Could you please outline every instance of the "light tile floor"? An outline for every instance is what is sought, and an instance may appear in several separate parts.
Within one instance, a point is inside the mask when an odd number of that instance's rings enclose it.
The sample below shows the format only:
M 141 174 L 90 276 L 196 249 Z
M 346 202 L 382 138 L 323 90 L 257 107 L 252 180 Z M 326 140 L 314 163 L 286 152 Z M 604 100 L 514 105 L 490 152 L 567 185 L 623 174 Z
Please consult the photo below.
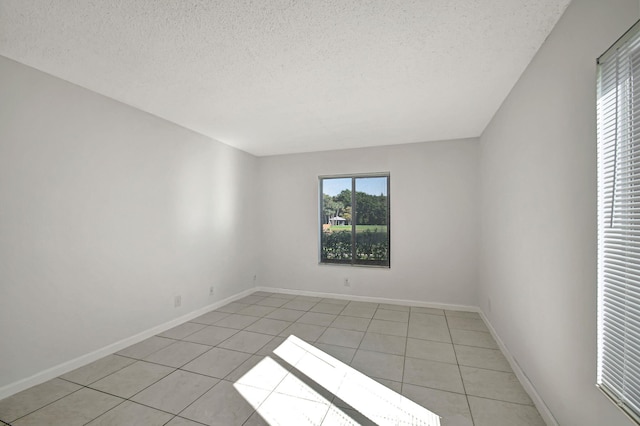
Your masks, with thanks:
M 544 422 L 519 382 L 478 314 L 418 307 L 371 303 L 260 292 L 251 295 L 78 369 L 0 401 L 0 424 L 23 425 L 143 425 L 194 426 L 201 425 L 268 425 L 257 411 L 270 414 L 271 424 L 362 425 L 373 424 L 349 405 L 321 387 L 272 352 L 290 335 L 294 335 L 391 389 L 442 417 L 441 426 L 544 426 Z M 241 384 L 245 374 L 265 359 L 276 367 L 273 372 L 259 377 L 267 383 L 277 383 L 278 391 L 271 393 L 264 388 Z M 286 406 L 281 419 L 273 415 Z

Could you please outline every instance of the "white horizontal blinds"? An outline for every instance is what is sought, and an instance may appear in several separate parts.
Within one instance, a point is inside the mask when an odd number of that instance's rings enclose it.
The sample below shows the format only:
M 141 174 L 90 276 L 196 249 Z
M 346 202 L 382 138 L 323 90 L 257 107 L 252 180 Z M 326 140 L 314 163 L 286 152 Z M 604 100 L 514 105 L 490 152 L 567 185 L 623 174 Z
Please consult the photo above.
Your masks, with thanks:
M 640 34 L 640 27 L 637 23 L 630 31 L 598 60 L 597 104 L 598 158 L 598 239 L 598 386 L 633 418 L 640 423 Z

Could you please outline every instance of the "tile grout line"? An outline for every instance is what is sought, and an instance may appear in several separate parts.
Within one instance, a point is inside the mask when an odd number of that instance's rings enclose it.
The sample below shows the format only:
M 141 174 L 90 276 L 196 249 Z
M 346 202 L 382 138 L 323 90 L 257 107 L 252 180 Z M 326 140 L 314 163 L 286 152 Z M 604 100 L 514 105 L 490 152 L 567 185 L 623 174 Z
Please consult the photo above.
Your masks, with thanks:
M 182 409 L 178 414 L 171 413 L 155 407 L 148 406 L 148 405 L 131 400 L 130 398 L 125 400 L 128 401 L 145 406 L 149 408 L 153 409 L 170 414 L 174 416 L 169 422 L 174 418 L 179 416 L 179 414 L 186 410 L 190 406 L 201 398 L 205 394 L 215 387 L 222 381 L 229 381 L 224 378 L 220 378 L 182 369 L 187 364 L 205 354 L 215 347 L 219 347 L 219 345 L 237 334 L 253 324 L 253 323 L 246 325 L 243 329 L 232 329 L 236 331 L 233 335 L 214 346 L 212 346 L 208 350 L 192 359 L 186 362 L 179 367 L 175 368 L 173 372 L 172 372 L 150 385 L 136 393 L 131 398 L 153 385 L 177 371 L 180 371 L 188 373 L 202 376 L 215 379 L 218 381 L 206 390 L 193 401 Z M 201 330 L 199 330 L 182 337 L 179 341 L 190 343 L 200 344 L 201 343 L 190 342 L 183 339 L 192 335 L 196 333 Z M 248 354 L 250 353 L 235 350 L 231 349 L 221 348 L 219 349 L 224 349 L 243 354 Z M 270 342 L 268 342 L 250 355 L 252 356 L 254 355 Z M 230 372 L 226 377 L 234 372 L 238 368 L 243 364 L 241 364 Z M 157 352 L 165 348 L 163 348 L 148 355 L 149 356 Z M 224 318 L 219 319 L 216 323 L 223 320 Z M 274 338 L 278 336 L 267 335 Z M 230 314 L 227 316 L 234 315 L 235 314 Z M 205 346 L 209 346 L 211 345 L 202 345 Z M 124 401 L 120 404 L 118 406 L 125 402 Z M 207 327 L 203 327 L 202 330 Z M 248 361 L 251 357 L 245 361 Z M 150 362 L 149 360 L 144 362 Z M 259 319 L 264 318 L 263 316 Z M 226 327 L 220 327 L 223 328 L 228 328 Z M 158 365 L 163 365 L 162 363 Z M 250 306 L 254 304 L 250 304 Z M 251 417 L 252 413 L 249 417 Z
M 405 384 L 405 374 L 406 368 L 407 354 L 409 334 L 409 326 L 411 322 L 411 310 L 410 308 L 407 323 L 407 329 L 405 339 L 405 344 L 403 360 L 403 371 L 401 385 L 400 394 L 404 396 Z
M 291 374 L 292 374 L 290 370 L 288 370 L 286 375 L 279 381 L 277 385 L 276 385 L 270 390 L 268 395 L 260 402 L 257 407 L 255 407 L 253 411 L 247 418 L 243 423 L 243 425 L 246 424 L 253 415 L 257 413 L 259 416 L 260 414 L 258 411 L 259 409 L 269 397 L 270 396 L 274 393 L 276 388 Z M 269 341 L 254 353 L 254 355 L 258 352 L 268 344 L 271 342 Z M 310 309 L 311 309 L 319 303 L 320 302 L 316 302 L 314 305 L 309 308 Z M 231 372 L 228 374 L 231 374 L 238 368 L 242 365 L 242 364 L 239 366 Z M 306 310 L 306 313 L 310 312 L 310 310 Z M 265 316 L 261 317 L 265 319 Z M 325 416 L 326 418 L 326 414 L 325 412 Z M 246 326 L 249 327 L 250 325 Z M 304 315 L 305 314 L 301 315 L 304 316 Z M 228 376 L 229 375 L 225 376 L 228 377 Z M 296 299 L 291 299 L 294 300 Z M 280 336 L 275 336 L 278 337 Z M 296 366 L 291 366 L 294 367 Z M 328 414 L 328 409 L 327 412 Z
M 217 382 L 186 406 L 174 417 L 178 417 L 180 413 L 182 413 L 194 404 L 207 393 L 216 386 L 220 384 L 220 383 L 226 379 L 222 378 L 219 378 L 202 374 L 201 373 L 191 372 L 187 370 L 183 370 L 180 367 L 180 371 L 184 371 L 189 372 L 193 374 L 199 374 L 206 377 L 210 377 L 218 380 Z M 204 353 L 190 361 L 189 361 L 182 366 L 183 367 L 192 361 L 198 358 L 208 352 L 215 347 L 227 340 L 225 339 L 217 345 L 213 347 L 208 351 Z M 243 362 L 231 371 L 224 377 L 226 377 L 231 374 L 244 363 Z M 258 410 L 255 409 L 247 418 L 243 424 Z M 232 334 L 229 338 L 237 334 L 237 333 Z M 250 356 L 245 362 L 252 358 Z M 248 324 L 245 328 L 251 325 L 252 324 Z M 245 329 L 243 329 L 236 331 L 239 332 Z M 244 353 L 239 351 L 233 351 L 235 352 Z M 193 420 L 186 417 L 183 417 L 191 420 Z M 269 343 L 268 341 L 265 345 Z M 230 348 L 226 350 L 231 350 Z M 258 351 L 262 348 L 261 347 Z
M 326 417 L 331 409 L 334 405 L 333 402 L 337 396 L 336 395 L 332 393 L 333 396 L 329 402 L 328 407 L 320 423 L 321 424 L 323 423 Z M 312 309 L 320 303 L 323 301 L 321 300 L 317 302 L 306 311 L 306 313 L 310 313 Z M 330 326 L 330 323 L 329 326 L 326 326 L 324 332 L 318 337 L 319 338 L 314 340 L 314 343 L 317 343 L 317 341 L 326 331 Z M 255 411 L 255 413 L 268 397 L 268 395 L 265 399 Z M 284 377 L 278 384 L 282 383 L 287 376 Z M 270 394 L 271 395 L 277 386 L 278 385 L 276 385 Z M 292 374 L 290 370 L 287 374 L 287 375 Z M 296 322 L 305 315 L 303 314 Z M 340 312 L 344 311 L 344 306 L 343 308 Z M 243 424 L 247 422 L 245 420 L 245 422 Z M 294 367 L 295 369 L 295 366 L 291 366 Z M 337 314 L 336 317 L 337 319 Z M 318 394 L 321 396 L 319 393 Z
M 451 342 L 459 373 L 465 396 L 465 398 L 471 419 L 472 425 L 475 425 L 475 421 L 474 418 L 473 413 L 470 406 L 469 396 L 467 392 L 459 362 L 453 339 L 451 332 L 451 328 L 449 326 L 449 320 L 447 316 L 445 310 L 445 321 Z
M 110 409 L 102 413 L 90 421 L 93 421 L 105 414 L 115 409 L 126 402 L 130 402 L 134 404 L 142 405 L 142 406 L 169 414 L 175 417 L 177 416 L 177 414 L 171 413 L 156 407 L 152 407 L 145 404 L 140 403 L 131 399 L 140 393 L 154 385 L 158 383 L 165 378 L 179 370 L 179 368 L 171 367 L 168 368 L 173 368 L 173 371 L 162 377 L 140 390 L 134 394 L 127 398 L 120 396 L 101 390 L 85 386 L 92 390 L 116 397 L 124 400 L 118 404 Z M 137 361 L 147 362 L 140 359 Z M 170 421 L 174 418 L 172 418 L 167 421 Z M 162 366 L 169 367 L 164 365 Z M 92 383 L 96 383 L 97 381 Z
M 56 402 L 60 401 L 60 400 L 80 391 L 86 387 L 85 385 L 81 385 L 77 383 L 64 379 L 59 378 L 61 377 L 55 377 L 57 378 L 82 387 L 73 391 L 51 402 L 28 413 L 17 418 L 10 422 L 5 422 L 10 425 L 15 422 L 42 409 L 55 403 Z
M 350 367 L 359 349 L 365 334 L 371 322 L 371 318 L 370 318 L 365 329 L 363 336 L 358 345 L 356 348 L 348 348 L 351 349 L 355 349 L 354 353 L 349 363 L 344 363 Z M 350 303 L 347 303 L 336 317 L 336 319 L 342 314 L 349 305 L 352 302 L 348 302 Z M 335 406 L 334 402 L 338 396 L 334 394 L 331 403 L 334 407 Z M 345 347 L 344 346 L 333 344 L 330 345 L 341 347 Z M 358 331 L 356 330 L 349 330 L 347 328 L 346 331 Z M 339 329 L 336 327 L 332 327 L 340 330 L 344 330 L 346 329 Z M 332 321 L 332 323 L 327 329 L 334 323 Z M 355 318 L 362 318 L 360 317 L 352 317 Z M 347 316 L 349 315 L 341 315 L 343 316 Z M 340 407 L 336 407 L 339 409 L 340 411 Z M 324 344 L 328 344 L 330 343 L 326 343 Z M 349 405 L 348 402 L 347 405 Z M 374 314 L 375 316 L 375 311 Z

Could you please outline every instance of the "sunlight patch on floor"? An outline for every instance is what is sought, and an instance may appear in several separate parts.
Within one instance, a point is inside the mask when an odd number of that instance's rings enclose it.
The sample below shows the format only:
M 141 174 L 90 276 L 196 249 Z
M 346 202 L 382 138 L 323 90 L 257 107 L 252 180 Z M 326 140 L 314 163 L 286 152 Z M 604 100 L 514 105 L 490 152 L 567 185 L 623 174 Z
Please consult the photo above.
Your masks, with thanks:
M 401 426 L 441 426 L 439 416 L 350 367 L 322 351 L 294 336 L 289 336 L 273 353 L 286 362 L 288 366 L 284 366 L 272 358 L 267 357 L 262 360 L 235 383 L 234 387 L 257 411 L 266 422 L 271 425 L 358 425 L 359 423 L 333 403 L 334 395 L 375 424 Z M 255 397 L 257 389 L 271 391 L 265 399 Z

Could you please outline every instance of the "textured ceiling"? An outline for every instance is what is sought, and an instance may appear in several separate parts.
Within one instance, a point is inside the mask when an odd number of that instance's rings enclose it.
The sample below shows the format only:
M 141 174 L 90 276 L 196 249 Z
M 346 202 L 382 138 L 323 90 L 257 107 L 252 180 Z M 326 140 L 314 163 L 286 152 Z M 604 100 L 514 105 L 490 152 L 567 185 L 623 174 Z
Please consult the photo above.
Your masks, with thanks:
M 571 0 L 138 0 L 0 0 L 0 54 L 161 117 L 251 153 L 265 155 L 405 143 L 479 136 Z

